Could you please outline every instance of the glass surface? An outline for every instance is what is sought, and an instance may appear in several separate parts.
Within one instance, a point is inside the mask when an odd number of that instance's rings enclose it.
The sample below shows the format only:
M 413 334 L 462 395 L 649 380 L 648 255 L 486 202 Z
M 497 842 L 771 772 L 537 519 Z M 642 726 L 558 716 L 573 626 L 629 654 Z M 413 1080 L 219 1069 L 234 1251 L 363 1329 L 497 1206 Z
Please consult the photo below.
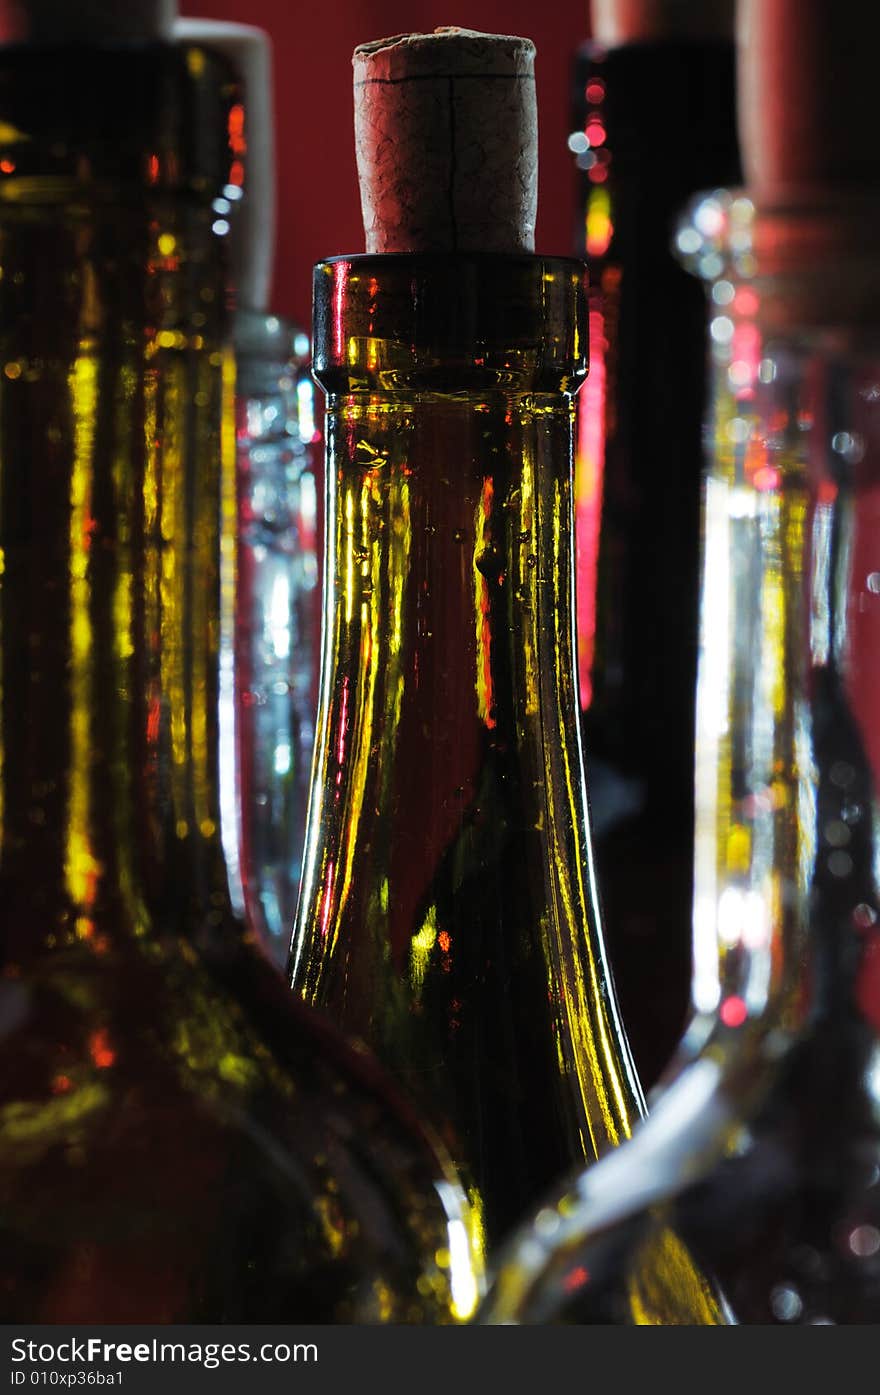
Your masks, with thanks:
M 339 259 L 316 268 L 315 372 L 327 393 L 328 536 L 323 670 L 316 763 L 304 878 L 291 963 L 293 982 L 304 998 L 368 1041 L 425 1110 L 444 1125 L 448 1142 L 467 1177 L 490 1246 L 568 1163 L 597 1155 L 626 1137 L 643 1107 L 605 961 L 592 873 L 575 682 L 571 481 L 572 397 L 584 373 L 585 327 L 582 265 L 533 257 L 388 257 Z M 710 1307 L 685 1261 L 686 1283 L 673 1301 L 704 1313 Z
M 200 50 L 170 47 L 40 55 L 33 74 L 0 56 L 0 392 L 0 1312 L 6 1322 L 449 1321 L 468 1316 L 478 1293 L 463 1197 L 448 1166 L 363 1052 L 353 1052 L 298 1003 L 231 914 L 220 837 L 217 724 L 220 627 L 221 435 L 234 377 L 226 337 L 223 255 L 210 199 L 218 187 L 209 161 L 184 168 L 186 149 L 152 140 L 181 128 L 204 154 L 221 101 L 198 141 L 203 87 L 236 96 L 221 69 Z M 134 95 L 114 109 L 114 148 L 132 156 L 116 179 L 95 176 L 107 154 L 102 128 L 88 125 L 96 88 Z M 75 150 L 57 175 L 45 134 L 63 127 Z M 20 153 L 30 173 L 6 180 Z M 41 147 L 50 173 L 38 177 Z
M 221 766 L 224 838 L 234 900 L 245 910 L 249 925 L 277 964 L 286 962 L 300 881 L 317 700 L 320 613 L 317 547 L 317 476 L 320 438 L 315 419 L 315 390 L 308 371 L 308 337 L 281 318 L 238 310 L 234 324 L 236 368 L 236 538 L 233 639 L 224 646 L 221 694 L 223 758 Z
M 875 1323 L 880 1315 L 880 987 L 878 948 L 877 778 L 880 744 L 876 697 L 880 648 L 880 331 L 880 292 L 873 249 L 878 212 L 869 200 L 756 211 L 745 197 L 719 195 L 699 201 L 678 245 L 710 283 L 709 331 L 714 375 L 711 452 L 706 492 L 697 763 L 697 828 L 693 1003 L 697 1018 L 682 1055 L 693 1057 L 628 1145 L 549 1204 L 542 1226 L 556 1236 L 546 1244 L 535 1227 L 518 1239 L 490 1309 L 490 1320 L 626 1321 L 628 1288 L 644 1245 L 659 1225 L 672 1225 L 706 1269 L 718 1276 L 740 1323 Z
M 574 245 L 589 259 L 590 376 L 579 397 L 575 461 L 579 673 L 594 849 L 615 983 L 640 1077 L 649 1087 L 667 1062 L 683 1030 L 690 977 L 690 912 L 693 884 L 693 753 L 698 630 L 700 514 L 706 379 L 704 290 L 676 259 L 673 242 L 679 210 L 697 191 L 739 181 L 733 41 L 667 39 L 605 48 L 591 42 L 581 49 L 574 68 L 572 150 L 578 173 L 578 216 Z

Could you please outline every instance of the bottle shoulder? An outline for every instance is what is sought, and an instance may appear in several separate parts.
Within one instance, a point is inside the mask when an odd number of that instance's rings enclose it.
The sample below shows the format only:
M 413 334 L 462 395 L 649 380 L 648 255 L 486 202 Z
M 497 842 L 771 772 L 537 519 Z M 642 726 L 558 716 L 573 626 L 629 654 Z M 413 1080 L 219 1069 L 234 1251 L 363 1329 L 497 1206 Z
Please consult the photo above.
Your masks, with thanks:
M 812 1023 L 773 1064 L 752 1060 L 751 1081 L 729 1068 L 724 1072 L 706 1052 L 669 1088 L 631 1142 L 572 1185 L 566 1209 L 559 1205 L 559 1238 L 547 1244 L 544 1263 L 528 1275 L 523 1250 L 511 1249 L 486 1314 L 494 1322 L 514 1295 L 521 1322 L 628 1323 L 678 1320 L 669 1316 L 668 1293 L 687 1296 L 681 1277 L 704 1276 L 702 1321 L 823 1325 L 876 1322 L 880 1307 L 880 1130 L 873 1073 L 873 1034 L 863 1025 L 831 1017 Z
M 12 1316 L 22 1321 L 149 1320 L 448 1321 L 464 1315 L 474 1271 L 451 1273 L 450 1230 L 464 1225 L 454 1182 L 431 1145 L 374 1074 L 334 1033 L 293 1002 L 270 966 L 246 950 L 214 963 L 179 945 L 90 963 L 76 952 L 4 984 L 8 1072 L 0 1083 L 0 1188 L 14 1267 L 4 1278 Z

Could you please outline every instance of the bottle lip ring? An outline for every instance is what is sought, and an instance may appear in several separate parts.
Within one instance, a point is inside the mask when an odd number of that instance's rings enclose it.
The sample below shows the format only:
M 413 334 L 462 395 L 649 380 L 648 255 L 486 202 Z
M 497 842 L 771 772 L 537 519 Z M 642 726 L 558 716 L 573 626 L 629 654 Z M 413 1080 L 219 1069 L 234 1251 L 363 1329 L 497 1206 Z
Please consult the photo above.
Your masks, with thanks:
M 845 270 L 845 264 L 876 263 L 877 234 L 880 229 L 880 193 L 868 188 L 840 186 L 781 186 L 764 192 L 747 187 L 699 192 L 689 203 L 676 227 L 675 251 L 687 269 L 711 283 L 718 275 L 732 273 L 752 278 L 764 276 L 827 274 L 830 268 Z
M 555 255 L 527 252 L 463 251 L 434 251 L 337 254 L 319 259 L 314 270 L 349 263 L 361 268 L 373 264 L 389 268 L 393 265 L 402 266 L 410 261 L 416 267 L 440 266 L 447 268 L 459 263 L 462 267 L 469 263 L 506 265 L 510 266 L 545 265 L 549 270 L 582 275 L 587 272 L 587 263 L 582 259 L 568 255 Z
M 575 257 L 546 258 L 533 253 L 441 252 L 342 255 L 315 265 L 313 292 L 313 373 L 327 391 L 346 390 L 409 390 L 443 382 L 464 390 L 482 391 L 494 386 L 525 392 L 574 392 L 586 373 L 588 345 L 586 265 Z

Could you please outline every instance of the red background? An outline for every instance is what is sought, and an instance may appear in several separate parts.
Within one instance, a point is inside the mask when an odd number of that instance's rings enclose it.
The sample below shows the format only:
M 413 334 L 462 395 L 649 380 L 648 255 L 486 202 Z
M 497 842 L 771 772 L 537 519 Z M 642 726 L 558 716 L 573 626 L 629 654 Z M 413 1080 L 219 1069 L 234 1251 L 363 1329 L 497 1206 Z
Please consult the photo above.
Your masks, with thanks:
M 300 0 L 181 0 L 181 10 L 190 17 L 232 20 L 264 27 L 273 39 L 278 170 L 278 215 L 276 269 L 272 308 L 307 326 L 310 318 L 311 266 L 322 257 L 364 250 L 354 153 L 351 52 L 358 43 L 402 32 L 428 32 L 440 25 L 456 23 L 483 31 L 524 35 L 535 41 L 539 128 L 539 207 L 536 250 L 559 255 L 573 254 L 575 175 L 568 148 L 571 62 L 576 48 L 588 34 L 587 3 L 526 0 L 472 0 L 452 11 L 430 0 L 315 0 L 307 6 Z

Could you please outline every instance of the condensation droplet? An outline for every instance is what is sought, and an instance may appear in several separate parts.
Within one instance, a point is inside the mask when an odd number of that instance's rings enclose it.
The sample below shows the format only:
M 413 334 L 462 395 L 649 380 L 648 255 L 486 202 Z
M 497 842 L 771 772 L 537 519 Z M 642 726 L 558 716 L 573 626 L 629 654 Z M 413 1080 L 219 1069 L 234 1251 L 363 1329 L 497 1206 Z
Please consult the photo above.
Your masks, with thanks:
M 789 1285 L 778 1285 L 771 1292 L 770 1299 L 771 1309 L 775 1317 L 781 1322 L 793 1322 L 799 1319 L 803 1311 L 803 1304 L 800 1296 L 796 1289 Z
M 843 821 L 838 819 L 829 821 L 825 826 L 824 831 L 825 840 L 834 848 L 845 847 L 851 840 L 851 831 Z
M 741 417 L 734 417 L 727 424 L 727 435 L 730 440 L 736 443 L 743 443 L 748 440 L 751 433 L 751 426 L 747 418 Z
M 828 869 L 834 877 L 842 879 L 850 875 L 853 869 L 853 865 L 852 858 L 845 852 L 838 850 L 830 855 L 828 859 Z
M 558 1230 L 561 1223 L 559 1215 L 552 1208 L 546 1207 L 540 1210 L 535 1218 L 534 1229 L 542 1238 L 551 1238 Z
M 866 581 L 867 589 L 874 594 L 880 594 L 880 572 L 873 571 L 869 574 Z
M 832 438 L 831 445 L 834 452 L 840 455 L 849 463 L 857 463 L 864 457 L 864 441 L 860 434 L 843 431 L 836 433 Z
M 715 342 L 721 344 L 728 344 L 732 339 L 734 332 L 734 321 L 727 316 L 715 316 L 710 323 L 710 335 Z
M 729 280 L 721 279 L 712 287 L 711 296 L 714 303 L 723 306 L 728 304 L 734 299 L 735 293 L 735 287 Z
M 876 1255 L 880 1247 L 880 1230 L 870 1224 L 864 1224 L 853 1229 L 849 1236 L 848 1241 L 849 1248 L 854 1255 L 859 1258 L 868 1258 Z

